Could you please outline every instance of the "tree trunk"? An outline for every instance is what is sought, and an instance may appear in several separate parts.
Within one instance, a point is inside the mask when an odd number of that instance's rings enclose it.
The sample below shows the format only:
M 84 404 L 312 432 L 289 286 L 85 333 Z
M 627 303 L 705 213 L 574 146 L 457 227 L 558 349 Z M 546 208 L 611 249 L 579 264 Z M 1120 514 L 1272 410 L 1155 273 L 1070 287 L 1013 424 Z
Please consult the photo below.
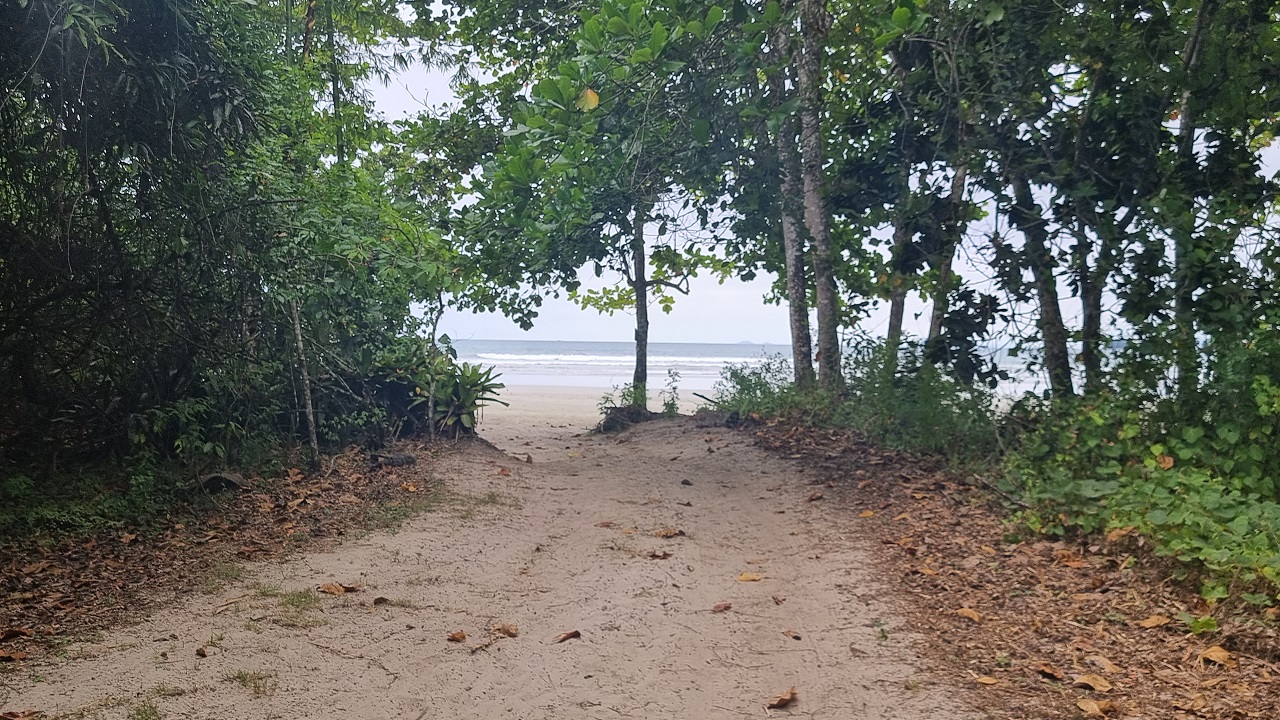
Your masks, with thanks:
M 292 299 L 289 306 L 293 327 L 303 388 L 303 400 L 308 429 L 309 452 L 309 464 L 313 469 L 317 467 L 319 462 L 319 454 L 311 386 L 308 365 L 305 351 L 297 301 Z
M 636 324 L 635 329 L 635 365 L 632 384 L 632 405 L 641 408 L 647 407 L 647 357 L 649 326 L 648 303 L 647 254 L 645 244 L 645 224 L 647 220 L 647 208 L 641 204 L 637 204 L 634 215 L 633 226 L 633 237 L 631 242 L 632 286 L 635 297 Z
M 344 164 L 346 160 L 345 140 L 341 112 L 342 101 L 340 91 L 340 78 L 333 9 L 333 0 L 329 0 L 327 4 L 327 29 L 330 57 L 331 88 L 337 159 L 339 164 Z
M 780 174 L 780 221 L 783 244 L 794 375 L 796 385 L 803 388 L 812 386 L 814 382 L 812 343 L 809 322 L 808 286 L 805 257 L 805 241 L 801 219 L 798 209 L 803 202 L 803 190 L 795 140 L 795 121 L 789 116 L 784 121 L 775 136 L 775 146 Z M 785 57 L 791 44 L 787 25 L 779 22 L 770 33 L 774 59 Z M 787 95 L 785 78 L 779 71 L 768 78 L 775 109 L 780 106 Z
M 305 65 L 310 57 L 314 33 L 314 28 L 316 20 L 316 12 L 317 0 L 307 0 L 304 23 L 304 32 L 302 42 L 301 62 Z
M 1040 307 L 1038 322 L 1044 347 L 1044 365 L 1048 374 L 1052 393 L 1056 399 L 1074 394 L 1065 325 L 1061 314 L 1055 272 L 1055 262 L 1049 248 L 1048 230 L 1041 209 L 1035 201 L 1028 180 L 1019 176 L 1012 178 L 1015 200 L 1010 209 L 1010 219 L 1025 238 L 1025 256 L 1033 276 L 1033 281 Z
M 886 351 L 887 359 L 896 371 L 898 351 L 901 342 L 908 280 L 903 267 L 907 250 L 913 235 L 912 229 L 911 196 L 909 169 L 904 160 L 900 173 L 901 191 L 895 208 L 893 233 L 888 276 L 890 284 L 890 315 L 886 338 Z
M 1174 356 L 1177 369 L 1177 393 L 1179 404 L 1189 404 L 1198 392 L 1200 361 L 1195 329 L 1194 298 L 1198 285 L 1194 277 L 1197 245 L 1194 224 L 1194 203 L 1187 188 L 1191 186 L 1198 169 L 1194 153 L 1195 132 L 1197 127 L 1190 86 L 1200 65 L 1205 33 L 1218 7 L 1218 0 L 1202 0 L 1182 53 L 1182 64 L 1185 86 L 1180 99 L 1177 168 L 1182 181 L 1183 195 L 1186 202 L 1185 216 L 1173 224 L 1174 254 Z
M 964 200 L 967 175 L 967 166 L 962 164 L 956 170 L 951 183 L 947 214 L 939 228 L 942 235 L 937 266 L 938 278 L 932 293 L 930 323 L 926 343 L 927 347 L 937 342 L 941 335 L 943 322 L 949 309 L 949 297 L 953 288 L 954 276 L 952 270 L 955 254 L 960 244 L 965 225 L 960 219 L 964 209 Z
M 838 335 L 838 303 L 831 243 L 830 222 L 824 187 L 824 154 L 821 121 L 821 65 L 828 17 L 822 0 L 799 0 L 803 43 L 795 63 L 801 104 L 801 169 L 804 198 L 804 219 L 812 242 L 818 328 L 818 371 L 820 384 L 826 389 L 839 389 L 843 383 Z

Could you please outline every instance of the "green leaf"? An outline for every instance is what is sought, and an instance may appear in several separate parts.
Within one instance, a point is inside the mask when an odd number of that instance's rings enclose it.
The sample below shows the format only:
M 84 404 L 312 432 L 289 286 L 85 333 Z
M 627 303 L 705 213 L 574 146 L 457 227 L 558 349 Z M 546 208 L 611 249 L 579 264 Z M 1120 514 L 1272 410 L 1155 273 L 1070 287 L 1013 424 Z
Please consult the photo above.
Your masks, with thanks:
M 708 143 L 710 139 L 711 124 L 705 119 L 699 119 L 694 121 L 691 130 L 695 141 L 704 145 Z
M 912 13 L 910 9 L 905 7 L 899 7 L 892 13 L 892 21 L 897 28 L 904 31 L 909 27 L 911 19 Z
M 655 56 L 659 54 L 667 42 L 669 35 L 667 30 L 660 21 L 654 24 L 649 43 L 649 48 Z

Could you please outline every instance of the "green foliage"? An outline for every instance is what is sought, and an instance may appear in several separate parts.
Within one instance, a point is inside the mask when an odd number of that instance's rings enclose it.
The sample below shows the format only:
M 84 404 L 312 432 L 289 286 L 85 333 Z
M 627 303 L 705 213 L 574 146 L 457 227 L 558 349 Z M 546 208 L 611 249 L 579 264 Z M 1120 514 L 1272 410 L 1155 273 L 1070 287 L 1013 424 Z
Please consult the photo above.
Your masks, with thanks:
M 846 391 L 839 397 L 819 391 L 796 389 L 787 361 L 777 357 L 755 365 L 732 366 L 726 369 L 713 397 L 717 410 L 768 416 L 790 415 L 817 426 L 851 429 L 870 440 L 890 447 L 938 455 L 955 464 L 989 463 L 997 454 L 996 423 L 990 393 L 957 381 L 940 368 L 921 361 L 920 348 L 908 345 L 897 362 L 890 362 L 884 345 L 868 343 L 845 354 Z

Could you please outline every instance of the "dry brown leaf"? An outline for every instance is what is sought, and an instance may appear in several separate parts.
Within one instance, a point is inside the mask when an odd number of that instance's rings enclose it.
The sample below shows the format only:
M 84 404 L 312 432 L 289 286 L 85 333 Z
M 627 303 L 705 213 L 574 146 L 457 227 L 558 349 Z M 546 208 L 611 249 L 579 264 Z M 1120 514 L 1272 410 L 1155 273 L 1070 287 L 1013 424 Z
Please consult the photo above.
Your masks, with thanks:
M 856 517 L 863 518 L 869 518 L 875 515 L 875 511 L 868 509 L 860 512 Z
M 1087 687 L 1098 692 L 1107 692 L 1111 690 L 1112 686 L 1110 682 L 1101 676 L 1094 674 L 1085 674 L 1076 677 L 1072 685 L 1079 687 Z
M 418 489 L 417 485 L 413 483 L 404 483 L 399 486 L 401 490 L 411 493 L 416 493 Z
M 668 539 L 680 536 L 685 536 L 685 531 L 666 527 L 657 530 L 652 534 L 656 537 L 664 539 Z
M 1172 621 L 1168 617 L 1161 615 L 1152 615 L 1138 623 L 1139 626 L 1148 629 L 1159 627 L 1169 624 Z
M 204 658 L 208 657 L 208 652 L 206 646 L 201 646 L 196 649 L 195 653 L 197 657 Z
M 816 491 L 809 495 L 806 501 L 811 502 L 823 499 L 824 493 L 820 491 Z
M 0 650 L 0 662 L 12 662 L 26 659 L 29 656 L 24 652 L 16 650 Z
M 1156 462 L 1159 467 L 1165 470 L 1171 469 L 1174 465 L 1174 459 L 1168 455 L 1163 454 L 1156 457 Z
M 0 714 L 0 720 L 35 720 L 43 715 L 43 711 L 33 710 L 25 710 L 21 711 L 7 711 Z
M 993 685 L 998 684 L 999 681 L 995 678 L 988 676 L 980 676 L 975 678 L 975 681 L 981 684 L 988 685 Z
M 373 605 L 376 606 L 388 604 L 392 601 L 386 597 L 380 596 L 374 598 L 372 602 Z
M 1088 698 L 1077 701 L 1077 707 L 1084 712 L 1087 717 L 1096 718 L 1105 718 L 1107 713 L 1113 708 L 1113 702 L 1106 700 L 1086 699 Z
M 317 587 L 318 592 L 333 595 L 342 595 L 348 593 L 353 593 L 358 592 L 362 587 L 358 584 L 350 584 L 332 582 L 325 583 Z
M 794 630 L 790 629 L 787 629 L 781 632 L 787 637 L 793 640 L 801 640 L 802 636 Z
M 1211 662 L 1226 667 L 1234 665 L 1230 652 L 1220 646 L 1215 645 L 1208 648 L 1199 654 L 1198 659 L 1198 664 L 1203 666 L 1206 661 Z
M 1051 679 L 1058 680 L 1060 681 L 1065 679 L 1065 674 L 1054 666 L 1048 663 L 1038 663 L 1033 668 L 1040 674 Z
M 467 638 L 467 633 L 463 630 L 459 630 L 448 634 L 447 639 L 450 642 L 460 643 L 465 641 Z
M 763 575 L 744 571 L 736 577 L 737 581 L 742 582 L 757 582 L 763 580 Z
M 20 571 L 25 575 L 33 575 L 41 572 L 52 566 L 52 563 L 48 561 L 43 561 L 25 566 Z
M 722 613 L 727 611 L 732 608 L 732 603 L 728 602 L 721 602 L 715 604 L 712 609 L 712 613 Z
M 795 686 L 793 686 L 783 693 L 770 699 L 765 706 L 769 709 L 777 709 L 789 706 L 797 700 L 798 696 Z
M 137 540 L 138 536 L 137 534 L 129 533 L 123 533 L 120 538 L 121 543 L 127 545 L 131 544 Z
M 596 523 L 594 527 L 603 528 L 612 528 L 616 526 L 616 522 L 609 520 L 605 520 Z
M 648 557 L 651 559 L 656 559 L 660 560 L 672 558 L 673 554 L 671 552 L 663 550 L 655 550 L 650 553 Z
M 498 624 L 491 627 L 491 633 L 496 636 L 500 636 L 512 638 L 516 637 L 519 633 L 519 629 L 517 625 L 506 623 Z
M 963 607 L 956 610 L 955 614 L 966 618 L 976 623 L 980 623 L 982 621 L 982 617 L 980 613 L 972 608 Z
M 562 643 L 570 639 L 576 638 L 580 638 L 581 634 L 579 630 L 572 630 L 559 634 L 554 641 L 556 643 Z
M 1113 529 L 1107 532 L 1106 539 L 1111 542 L 1116 542 L 1134 531 L 1135 528 L 1131 527 L 1122 527 Z
M 1113 663 L 1106 657 L 1099 655 L 1085 657 L 1086 661 L 1098 667 L 1108 674 L 1118 674 L 1123 672 L 1121 668 Z
M 782 596 L 776 595 L 772 595 L 772 599 L 775 605 L 781 605 L 785 602 L 786 598 Z
M 498 475 L 503 476 L 508 476 L 512 474 L 510 468 L 504 467 L 499 467 L 498 471 Z
M 11 627 L 0 631 L 0 642 L 2 642 L 21 637 L 34 637 L 35 634 L 33 630 L 26 628 L 15 628 Z

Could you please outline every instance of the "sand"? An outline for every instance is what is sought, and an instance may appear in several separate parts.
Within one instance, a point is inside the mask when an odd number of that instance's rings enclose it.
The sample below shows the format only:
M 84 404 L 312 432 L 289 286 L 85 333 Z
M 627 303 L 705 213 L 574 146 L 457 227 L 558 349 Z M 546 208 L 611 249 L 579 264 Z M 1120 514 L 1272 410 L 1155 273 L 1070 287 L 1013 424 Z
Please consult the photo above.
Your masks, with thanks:
M 65 659 L 0 676 L 0 712 L 34 708 L 58 717 L 145 718 L 544 719 L 797 717 L 953 720 L 974 717 L 957 707 L 950 691 L 919 670 L 910 635 L 902 630 L 841 510 L 806 500 L 816 478 L 751 446 L 747 435 L 682 419 L 649 423 L 609 438 L 579 434 L 596 420 L 594 391 L 514 387 L 510 407 L 487 410 L 481 430 L 497 447 L 472 442 L 436 462 L 436 477 L 448 490 L 397 532 L 378 532 L 345 542 L 334 551 L 250 566 L 248 577 L 211 595 L 196 595 L 92 642 L 68 646 Z M 361 591 L 341 596 L 318 594 L 314 588 L 327 582 L 360 583 Z M 799 698 L 787 708 L 767 710 L 767 700 L 794 687 Z M 515 637 L 492 636 L 492 626 L 518 626 Z M 571 630 L 581 636 L 558 643 L 556 637 Z M 468 636 L 462 643 L 447 638 L 459 630 Z

